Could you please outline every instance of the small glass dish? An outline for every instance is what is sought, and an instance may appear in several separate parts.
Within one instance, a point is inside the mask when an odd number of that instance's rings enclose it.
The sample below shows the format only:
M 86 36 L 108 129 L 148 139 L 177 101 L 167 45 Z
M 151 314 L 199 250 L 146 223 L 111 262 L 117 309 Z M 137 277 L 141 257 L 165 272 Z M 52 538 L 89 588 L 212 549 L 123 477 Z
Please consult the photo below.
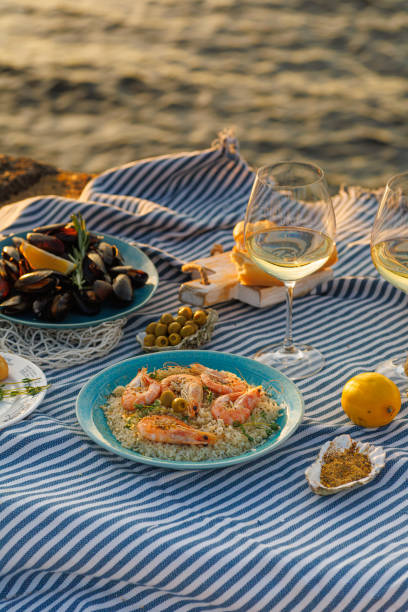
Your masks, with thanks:
M 207 319 L 205 323 L 195 334 L 183 338 L 179 344 L 173 346 L 169 345 L 163 347 L 153 346 L 145 346 L 144 343 L 145 332 L 140 332 L 136 337 L 142 348 L 145 353 L 166 352 L 164 351 L 183 350 L 198 348 L 210 342 L 214 329 L 219 317 L 217 311 L 213 309 L 206 309 L 207 315 Z
M 331 441 L 327 441 L 321 448 L 318 456 L 314 463 L 306 469 L 305 475 L 309 485 L 313 492 L 319 495 L 329 495 L 342 492 L 347 491 L 355 487 L 364 485 L 370 482 L 381 471 L 385 464 L 386 453 L 381 446 L 375 446 L 366 442 L 364 443 L 353 439 L 346 433 L 335 438 Z M 324 457 L 329 448 L 335 451 L 343 451 L 349 448 L 352 444 L 356 444 L 356 449 L 359 453 L 367 455 L 372 465 L 372 470 L 367 476 L 358 480 L 351 481 L 336 487 L 328 487 L 322 484 L 321 479 L 321 469 L 324 462 Z

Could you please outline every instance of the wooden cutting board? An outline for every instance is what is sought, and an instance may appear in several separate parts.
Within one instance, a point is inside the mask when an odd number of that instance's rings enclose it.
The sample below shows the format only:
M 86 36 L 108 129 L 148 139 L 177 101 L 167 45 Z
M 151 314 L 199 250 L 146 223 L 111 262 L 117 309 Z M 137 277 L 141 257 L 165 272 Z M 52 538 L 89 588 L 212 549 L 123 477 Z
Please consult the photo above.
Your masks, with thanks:
M 198 306 L 211 306 L 218 303 L 235 299 L 259 308 L 270 306 L 285 301 L 286 297 L 286 287 L 268 287 L 244 286 L 239 283 L 235 265 L 231 260 L 229 251 L 191 262 L 192 265 L 202 266 L 208 277 L 209 284 L 203 284 L 199 269 L 194 269 L 190 272 L 193 280 L 183 283 L 179 290 L 179 297 L 182 302 Z M 329 268 L 317 272 L 297 282 L 294 293 L 295 298 L 305 295 L 318 285 L 333 278 L 333 270 Z

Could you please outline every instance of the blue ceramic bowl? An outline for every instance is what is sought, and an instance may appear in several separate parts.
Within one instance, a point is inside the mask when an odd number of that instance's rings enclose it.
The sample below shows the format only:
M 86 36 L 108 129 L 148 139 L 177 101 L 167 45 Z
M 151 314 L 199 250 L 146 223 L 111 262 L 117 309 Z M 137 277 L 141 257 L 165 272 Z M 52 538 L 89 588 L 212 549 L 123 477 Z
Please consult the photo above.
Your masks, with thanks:
M 163 468 L 170 468 L 180 470 L 195 470 L 221 468 L 253 460 L 276 449 L 295 432 L 303 417 L 304 407 L 303 398 L 294 383 L 278 371 L 254 360 L 236 355 L 211 351 L 187 350 L 185 351 L 157 353 L 139 356 L 117 363 L 95 375 L 82 388 L 76 401 L 77 418 L 84 431 L 100 446 L 129 460 Z M 252 385 L 262 385 L 271 390 L 271 395 L 282 407 L 282 413 L 277 422 L 281 429 L 257 447 L 237 456 L 221 459 L 196 462 L 188 461 L 174 461 L 148 457 L 122 446 L 109 429 L 103 412 L 100 406 L 104 403 L 108 395 L 119 385 L 126 385 L 136 374 L 138 369 L 144 366 L 150 371 L 168 362 L 176 362 L 182 366 L 197 362 L 214 369 L 231 371 L 243 377 Z
M 33 327 L 49 329 L 69 329 L 90 327 L 104 323 L 104 322 L 127 317 L 146 303 L 153 295 L 158 285 L 158 273 L 153 263 L 148 256 L 137 247 L 129 244 L 113 236 L 98 233 L 107 243 L 116 245 L 120 251 L 125 261 L 126 265 L 130 265 L 137 269 L 141 269 L 148 273 L 149 277 L 145 286 L 134 290 L 133 299 L 128 306 L 120 308 L 104 304 L 98 314 L 91 316 L 81 315 L 80 313 L 72 312 L 61 322 L 48 322 L 40 320 L 29 314 L 20 314 L 11 316 L 0 313 L 0 318 L 8 320 L 15 323 L 19 323 Z M 0 241 L 0 252 L 5 245 L 12 244 L 11 237 Z M 27 232 L 23 232 L 14 234 L 25 239 Z

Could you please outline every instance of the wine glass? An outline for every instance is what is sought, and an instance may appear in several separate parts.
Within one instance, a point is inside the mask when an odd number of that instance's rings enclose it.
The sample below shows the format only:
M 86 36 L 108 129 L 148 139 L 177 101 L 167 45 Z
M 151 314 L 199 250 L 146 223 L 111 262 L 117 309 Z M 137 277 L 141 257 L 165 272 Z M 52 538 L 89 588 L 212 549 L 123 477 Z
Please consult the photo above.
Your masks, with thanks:
M 308 345 L 294 345 L 292 339 L 292 309 L 293 293 L 296 282 L 321 268 L 328 260 L 334 248 L 335 224 L 335 215 L 323 172 L 319 167 L 311 163 L 293 162 L 282 162 L 263 167 L 258 170 L 247 207 L 245 222 L 245 245 L 251 259 L 264 271 L 282 281 L 286 288 L 287 303 L 286 334 L 283 343 L 263 348 L 253 358 L 276 368 L 294 379 L 307 377 L 319 371 L 324 366 L 324 357 L 318 350 Z
M 373 263 L 382 277 L 404 292 L 408 294 L 408 171 L 391 178 L 387 184 L 375 218 L 371 236 L 371 255 Z M 401 355 L 393 359 L 380 363 L 375 370 L 391 379 L 403 388 L 407 386 L 408 380 L 404 370 L 405 355 Z

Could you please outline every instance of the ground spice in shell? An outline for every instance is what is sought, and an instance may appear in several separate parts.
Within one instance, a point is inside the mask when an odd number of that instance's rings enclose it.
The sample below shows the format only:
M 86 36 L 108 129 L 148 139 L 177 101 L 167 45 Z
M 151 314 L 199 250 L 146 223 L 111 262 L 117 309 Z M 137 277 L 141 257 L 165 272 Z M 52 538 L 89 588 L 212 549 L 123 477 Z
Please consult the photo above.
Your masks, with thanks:
M 323 458 L 320 480 L 323 485 L 330 488 L 335 487 L 364 478 L 369 475 L 372 469 L 371 461 L 367 455 L 358 451 L 356 442 L 353 442 L 349 447 L 343 450 L 335 450 L 330 445 Z

